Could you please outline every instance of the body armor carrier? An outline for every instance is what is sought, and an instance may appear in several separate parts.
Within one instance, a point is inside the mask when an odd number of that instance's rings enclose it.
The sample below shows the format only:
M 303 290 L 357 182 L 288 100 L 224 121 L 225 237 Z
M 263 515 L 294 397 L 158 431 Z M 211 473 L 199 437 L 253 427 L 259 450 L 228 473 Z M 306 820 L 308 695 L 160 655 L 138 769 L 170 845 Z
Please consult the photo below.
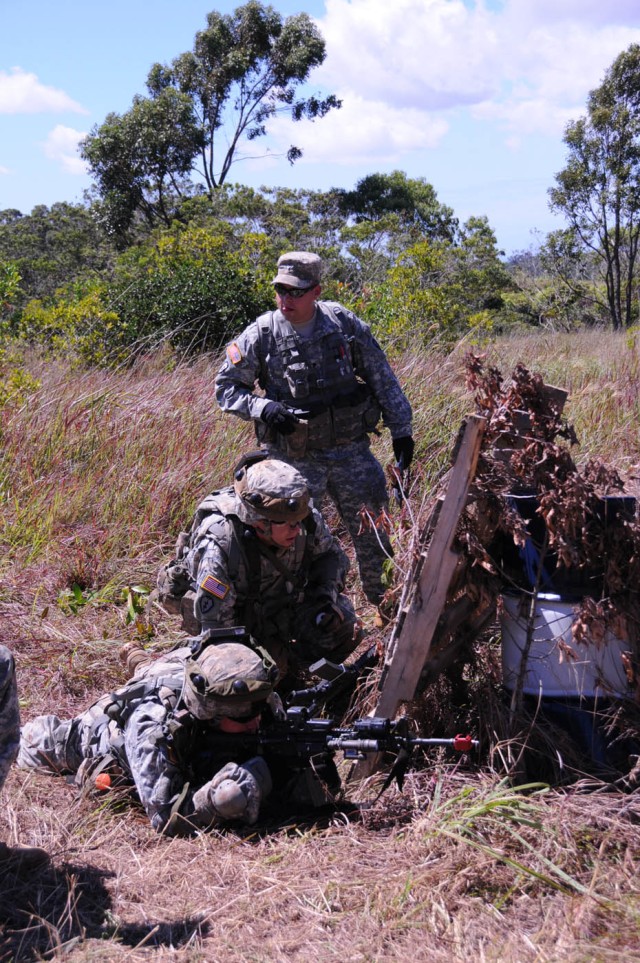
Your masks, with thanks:
M 382 412 L 370 389 L 358 376 L 357 351 L 354 338 L 345 334 L 342 317 L 328 303 L 319 308 L 325 321 L 329 320 L 331 327 L 319 340 L 308 342 L 292 333 L 286 333 L 271 312 L 260 317 L 257 322 L 260 334 L 260 357 L 266 369 L 266 358 L 274 369 L 270 377 L 259 378 L 262 388 L 269 382 L 269 397 L 286 405 L 299 414 L 300 424 L 292 436 L 282 436 L 261 422 L 256 422 L 256 434 L 260 442 L 267 442 L 284 450 L 292 457 L 304 457 L 307 451 L 326 449 L 362 440 L 376 428 Z
M 312 511 L 304 520 L 305 542 L 304 553 L 299 570 L 295 573 L 289 572 L 275 555 L 235 513 L 236 499 L 232 487 L 212 492 L 197 506 L 189 532 L 182 532 L 177 540 L 175 557 L 163 567 L 158 576 L 158 587 L 163 604 L 176 614 L 180 614 L 180 601 L 187 592 L 195 593 L 197 589 L 196 574 L 210 540 L 215 539 L 214 529 L 223 517 L 232 525 L 233 534 L 228 547 L 229 580 L 236 582 L 242 565 L 246 574 L 246 599 L 238 620 L 250 632 L 255 632 L 259 626 L 258 608 L 264 617 L 271 618 L 282 611 L 282 599 L 266 600 L 261 597 L 261 560 L 264 556 L 292 585 L 294 593 L 299 594 L 305 587 L 313 555 L 316 533 L 316 524 Z

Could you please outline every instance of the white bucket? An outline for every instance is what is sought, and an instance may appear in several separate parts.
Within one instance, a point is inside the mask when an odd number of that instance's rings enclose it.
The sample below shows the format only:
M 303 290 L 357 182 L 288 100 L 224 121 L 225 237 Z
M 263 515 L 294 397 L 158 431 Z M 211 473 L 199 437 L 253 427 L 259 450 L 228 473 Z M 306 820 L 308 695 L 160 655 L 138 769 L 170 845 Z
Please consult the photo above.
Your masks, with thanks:
M 528 654 L 522 689 L 524 694 L 548 697 L 601 697 L 630 695 L 630 689 L 623 665 L 622 654 L 629 651 L 629 644 L 608 633 L 602 643 L 578 643 L 573 640 L 571 630 L 577 607 L 555 595 L 539 594 L 537 598 L 533 622 L 532 642 Z M 516 689 L 527 638 L 527 621 L 530 599 L 524 595 L 512 596 L 504 594 L 501 621 L 503 683 L 510 690 Z

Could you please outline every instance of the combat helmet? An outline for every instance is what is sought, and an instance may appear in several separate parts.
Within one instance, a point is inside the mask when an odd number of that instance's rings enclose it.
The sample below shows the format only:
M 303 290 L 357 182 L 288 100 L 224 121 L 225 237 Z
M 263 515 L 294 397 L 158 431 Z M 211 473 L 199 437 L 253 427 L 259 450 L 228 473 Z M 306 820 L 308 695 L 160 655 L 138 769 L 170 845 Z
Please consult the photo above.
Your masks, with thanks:
M 224 717 L 239 720 L 252 719 L 263 710 L 269 697 L 273 693 L 279 674 L 275 663 L 265 650 L 234 642 L 225 642 L 207 646 L 198 656 L 187 660 L 185 664 L 185 678 L 182 697 L 187 708 L 198 720 L 212 720 Z
M 241 520 L 249 524 L 262 520 L 273 522 L 299 522 L 310 514 L 310 494 L 306 481 L 298 471 L 290 465 L 259 451 L 244 457 L 235 468 L 234 475 L 234 489 L 236 494 L 237 513 Z

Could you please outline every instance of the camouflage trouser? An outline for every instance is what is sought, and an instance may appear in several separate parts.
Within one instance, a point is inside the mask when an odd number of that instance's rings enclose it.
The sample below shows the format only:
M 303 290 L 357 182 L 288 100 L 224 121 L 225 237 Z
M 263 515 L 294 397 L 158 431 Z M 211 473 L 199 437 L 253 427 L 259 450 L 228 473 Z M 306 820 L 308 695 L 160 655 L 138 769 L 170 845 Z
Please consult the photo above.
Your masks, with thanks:
M 113 754 L 115 747 L 122 742 L 122 733 L 117 723 L 105 716 L 101 704 L 97 703 L 81 716 L 68 720 L 62 720 L 53 714 L 38 717 L 23 726 L 17 763 L 20 768 L 37 770 L 64 775 L 76 773 L 85 759 Z
M 368 442 L 360 441 L 327 450 L 312 450 L 302 459 L 294 459 L 285 455 L 275 447 L 269 449 L 271 455 L 293 465 L 306 479 L 311 491 L 316 507 L 321 508 L 325 494 L 331 498 L 347 528 L 354 545 L 362 587 L 368 600 L 377 605 L 383 596 L 382 571 L 384 560 L 391 555 L 391 547 L 386 531 L 362 524 L 361 511 L 363 506 L 375 521 L 388 504 L 385 475 L 382 467 L 371 452 Z
M 20 735 L 20 727 L 19 708 L 14 660 L 12 655 L 5 646 L 0 645 L 0 789 L 6 780 L 10 767 L 17 755 Z

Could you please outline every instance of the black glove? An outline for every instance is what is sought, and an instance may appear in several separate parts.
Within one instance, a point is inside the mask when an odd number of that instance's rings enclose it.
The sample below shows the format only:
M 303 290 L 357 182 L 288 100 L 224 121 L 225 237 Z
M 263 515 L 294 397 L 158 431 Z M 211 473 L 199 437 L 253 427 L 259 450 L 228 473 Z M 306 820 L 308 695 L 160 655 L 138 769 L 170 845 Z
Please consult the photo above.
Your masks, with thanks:
M 279 402 L 269 401 L 264 407 L 259 418 L 269 426 L 281 434 L 286 435 L 292 434 L 295 430 L 299 422 L 297 418 L 283 405 Z
M 400 466 L 402 470 L 408 469 L 412 461 L 415 445 L 412 436 L 405 436 L 391 440 L 394 454 L 396 461 Z

